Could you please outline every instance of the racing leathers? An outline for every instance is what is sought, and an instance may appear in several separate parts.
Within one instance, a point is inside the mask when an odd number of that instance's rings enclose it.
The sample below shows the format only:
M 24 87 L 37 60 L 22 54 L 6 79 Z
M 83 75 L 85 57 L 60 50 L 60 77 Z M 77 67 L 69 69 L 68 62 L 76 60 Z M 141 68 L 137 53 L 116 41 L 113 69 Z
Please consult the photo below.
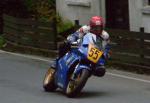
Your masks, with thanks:
M 89 32 L 90 32 L 90 27 L 91 26 L 85 25 L 83 26 L 78 30 L 74 33 L 68 36 L 67 38 L 67 42 L 70 44 L 80 44 L 81 41 L 82 43 L 82 39 L 84 36 L 85 35 Z M 102 49 L 102 50 L 106 52 L 104 52 L 105 59 L 109 58 L 111 56 L 109 55 L 110 45 L 109 46 L 110 41 L 109 34 L 104 30 L 103 30 L 101 35 L 100 35 L 97 37 L 101 39 Z M 69 47 L 68 44 L 67 47 Z

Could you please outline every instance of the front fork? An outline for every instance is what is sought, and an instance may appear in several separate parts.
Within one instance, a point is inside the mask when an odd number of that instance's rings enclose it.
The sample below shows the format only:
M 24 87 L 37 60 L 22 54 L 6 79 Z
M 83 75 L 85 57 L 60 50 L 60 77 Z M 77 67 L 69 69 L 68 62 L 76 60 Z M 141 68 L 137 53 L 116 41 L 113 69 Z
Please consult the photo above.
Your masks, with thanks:
M 90 67 L 89 67 L 85 65 L 80 65 L 78 64 L 75 68 L 75 69 L 71 77 L 71 80 L 75 80 L 80 72 L 85 69 L 88 69 L 86 70 L 91 71 Z M 90 71 L 90 73 L 91 73 L 91 72 Z

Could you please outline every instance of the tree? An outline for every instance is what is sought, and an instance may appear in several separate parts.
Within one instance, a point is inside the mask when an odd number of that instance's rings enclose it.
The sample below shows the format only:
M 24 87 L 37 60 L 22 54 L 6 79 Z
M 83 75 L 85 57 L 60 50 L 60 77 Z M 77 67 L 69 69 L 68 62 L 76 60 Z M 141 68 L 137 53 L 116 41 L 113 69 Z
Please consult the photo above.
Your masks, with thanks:
M 30 10 L 31 15 L 35 18 L 41 20 L 51 21 L 56 15 L 55 6 L 56 8 L 55 1 L 56 0 L 24 0 L 24 2 L 28 10 L 29 12 Z

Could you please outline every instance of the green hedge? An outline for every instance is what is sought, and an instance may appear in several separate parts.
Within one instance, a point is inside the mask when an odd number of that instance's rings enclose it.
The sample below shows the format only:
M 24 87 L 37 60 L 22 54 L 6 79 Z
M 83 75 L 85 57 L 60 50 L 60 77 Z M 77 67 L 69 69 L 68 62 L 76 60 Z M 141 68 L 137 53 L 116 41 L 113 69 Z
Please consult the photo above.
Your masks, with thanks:
M 3 37 L 1 35 L 0 38 L 0 48 L 2 48 L 5 43 L 5 41 Z

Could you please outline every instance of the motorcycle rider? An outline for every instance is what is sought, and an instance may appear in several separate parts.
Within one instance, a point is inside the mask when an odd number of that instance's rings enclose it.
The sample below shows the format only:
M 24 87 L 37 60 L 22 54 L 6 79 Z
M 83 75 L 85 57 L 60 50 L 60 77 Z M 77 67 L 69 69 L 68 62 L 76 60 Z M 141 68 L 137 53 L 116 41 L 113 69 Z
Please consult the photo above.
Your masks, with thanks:
M 89 25 L 85 25 L 83 26 L 78 30 L 74 33 L 68 36 L 67 38 L 67 42 L 66 42 L 62 45 L 60 45 L 59 52 L 59 58 L 61 57 L 71 49 L 71 44 L 80 44 L 81 41 L 82 43 L 82 39 L 84 36 L 85 35 L 89 32 L 94 34 L 99 38 L 101 39 L 102 47 L 103 51 L 107 51 L 103 53 L 105 54 L 104 55 L 105 59 L 109 58 L 109 49 L 110 49 L 109 45 L 110 39 L 109 40 L 109 35 L 104 29 L 105 25 L 104 27 L 104 21 L 102 17 L 100 16 L 93 16 L 90 20 Z M 105 69 L 103 65 L 102 65 L 98 68 L 97 69 L 95 73 L 95 75 L 99 76 L 103 76 L 105 73 Z M 56 66 L 56 64 L 54 64 L 53 63 L 52 68 L 55 68 Z

